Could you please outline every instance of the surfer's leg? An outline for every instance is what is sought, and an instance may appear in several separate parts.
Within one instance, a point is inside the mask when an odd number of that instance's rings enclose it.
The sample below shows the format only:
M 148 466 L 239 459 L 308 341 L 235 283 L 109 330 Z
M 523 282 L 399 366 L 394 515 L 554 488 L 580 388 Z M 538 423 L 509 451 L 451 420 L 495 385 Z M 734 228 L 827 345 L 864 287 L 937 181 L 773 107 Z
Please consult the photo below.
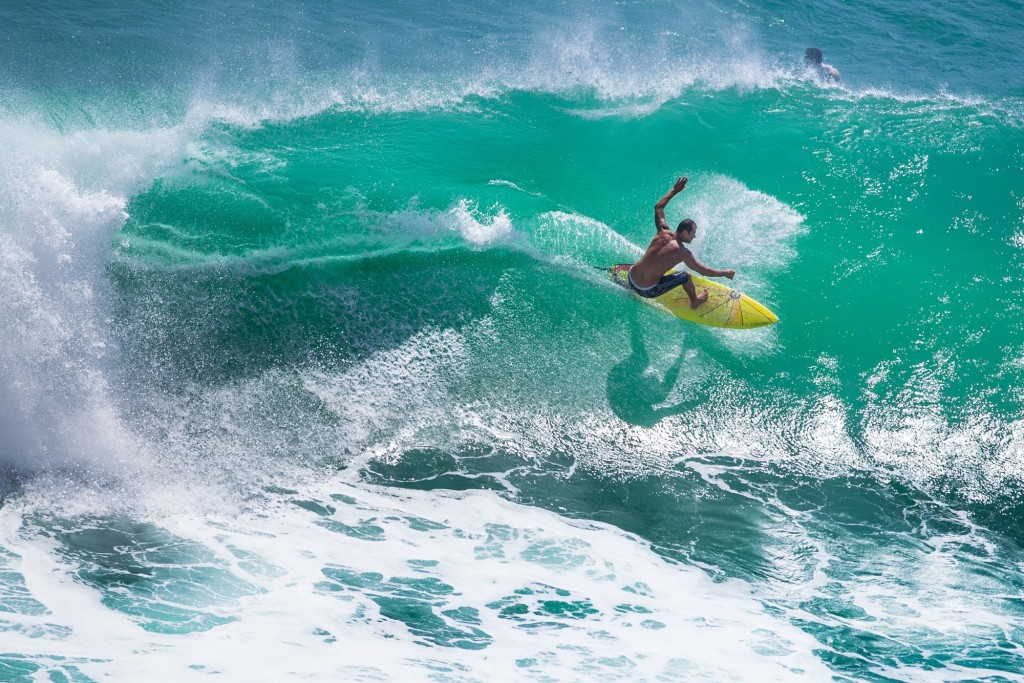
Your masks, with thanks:
M 662 276 L 657 284 L 647 290 L 646 296 L 652 298 L 660 296 L 681 285 L 689 278 L 689 274 L 684 271 L 682 272 L 676 272 Z
M 696 309 L 708 299 L 708 293 L 706 289 L 701 291 L 699 295 L 696 292 L 692 278 L 687 273 L 687 276 L 681 285 L 688 296 L 690 300 L 690 304 L 691 308 Z
M 663 276 L 655 286 L 642 290 L 632 284 L 632 288 L 640 295 L 646 298 L 655 298 L 681 286 L 689 296 L 692 308 L 697 308 L 708 299 L 707 290 L 702 291 L 700 295 L 696 294 L 690 273 L 682 271 Z

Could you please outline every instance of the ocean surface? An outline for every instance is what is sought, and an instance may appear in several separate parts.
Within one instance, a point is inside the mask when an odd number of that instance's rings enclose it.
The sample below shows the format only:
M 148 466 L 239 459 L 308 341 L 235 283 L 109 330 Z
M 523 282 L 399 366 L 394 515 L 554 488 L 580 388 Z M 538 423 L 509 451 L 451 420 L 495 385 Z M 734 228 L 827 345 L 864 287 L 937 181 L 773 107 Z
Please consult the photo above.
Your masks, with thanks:
M 1024 681 L 1024 2 L 1017 0 L 800 1 L 382 1 L 8 0 L 0 15 L 0 681 L 74 683 L 109 681 Z M 738 272 L 733 285 L 774 309 L 781 322 L 755 331 L 727 331 L 684 323 L 608 282 L 600 268 L 636 259 L 653 234 L 652 205 L 684 174 L 691 183 L 667 208 L 669 223 L 695 218 L 699 259 Z M 823 83 L 801 63 L 805 47 L 820 47 L 843 81 Z

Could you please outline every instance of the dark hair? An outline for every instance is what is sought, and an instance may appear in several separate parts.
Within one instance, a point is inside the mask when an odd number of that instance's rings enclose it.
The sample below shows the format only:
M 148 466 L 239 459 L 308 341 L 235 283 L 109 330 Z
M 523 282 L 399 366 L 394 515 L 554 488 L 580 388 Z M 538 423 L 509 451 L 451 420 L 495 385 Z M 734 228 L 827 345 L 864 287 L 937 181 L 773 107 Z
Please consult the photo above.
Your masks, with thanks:
M 677 225 L 677 231 L 690 232 L 695 230 L 697 226 L 695 222 L 691 219 L 684 219 Z
M 823 56 L 822 52 L 819 48 L 812 47 L 805 49 L 804 61 L 808 64 L 821 64 L 823 60 Z

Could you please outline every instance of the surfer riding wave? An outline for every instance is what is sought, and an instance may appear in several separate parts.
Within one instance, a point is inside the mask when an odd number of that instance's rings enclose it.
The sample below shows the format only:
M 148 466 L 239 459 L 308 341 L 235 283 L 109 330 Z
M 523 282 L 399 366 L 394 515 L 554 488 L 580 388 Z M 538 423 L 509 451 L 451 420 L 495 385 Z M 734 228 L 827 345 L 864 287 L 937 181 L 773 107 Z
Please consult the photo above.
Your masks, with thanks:
M 628 271 L 628 281 L 631 288 L 639 295 L 646 298 L 655 298 L 681 285 L 689 297 L 691 308 L 696 309 L 708 299 L 707 289 L 697 293 L 692 279 L 687 271 L 666 274 L 681 262 L 694 271 L 708 277 L 724 277 L 732 279 L 736 273 L 733 269 L 723 270 L 715 269 L 702 264 L 685 245 L 691 243 L 696 235 L 697 225 L 692 219 L 684 219 L 679 223 L 675 232 L 671 231 L 665 216 L 665 208 L 672 198 L 684 189 L 688 181 L 686 176 L 677 179 L 673 186 L 655 205 L 655 224 L 658 231 L 644 254 Z

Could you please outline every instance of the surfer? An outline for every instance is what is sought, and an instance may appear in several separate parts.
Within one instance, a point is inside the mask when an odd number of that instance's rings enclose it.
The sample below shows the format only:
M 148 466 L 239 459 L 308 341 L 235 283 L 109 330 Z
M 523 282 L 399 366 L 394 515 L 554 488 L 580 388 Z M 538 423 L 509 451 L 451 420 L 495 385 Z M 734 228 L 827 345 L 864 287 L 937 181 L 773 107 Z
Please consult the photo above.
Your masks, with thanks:
M 837 68 L 829 64 L 823 63 L 823 56 L 822 51 L 818 48 L 810 47 L 805 50 L 804 61 L 808 67 L 814 69 L 819 77 L 826 81 L 837 83 L 841 80 L 840 74 Z
M 707 289 L 698 294 L 689 273 L 685 271 L 669 274 L 665 274 L 681 262 L 700 274 L 710 277 L 725 277 L 733 279 L 735 270 L 718 270 L 702 264 L 685 245 L 692 242 L 696 234 L 697 224 L 691 219 L 682 220 L 673 234 L 663 213 L 670 200 L 685 188 L 689 178 L 681 176 L 673 186 L 655 205 L 655 224 L 658 231 L 644 254 L 628 271 L 628 281 L 631 288 L 642 297 L 655 298 L 681 285 L 689 297 L 691 308 L 696 309 L 708 299 Z

